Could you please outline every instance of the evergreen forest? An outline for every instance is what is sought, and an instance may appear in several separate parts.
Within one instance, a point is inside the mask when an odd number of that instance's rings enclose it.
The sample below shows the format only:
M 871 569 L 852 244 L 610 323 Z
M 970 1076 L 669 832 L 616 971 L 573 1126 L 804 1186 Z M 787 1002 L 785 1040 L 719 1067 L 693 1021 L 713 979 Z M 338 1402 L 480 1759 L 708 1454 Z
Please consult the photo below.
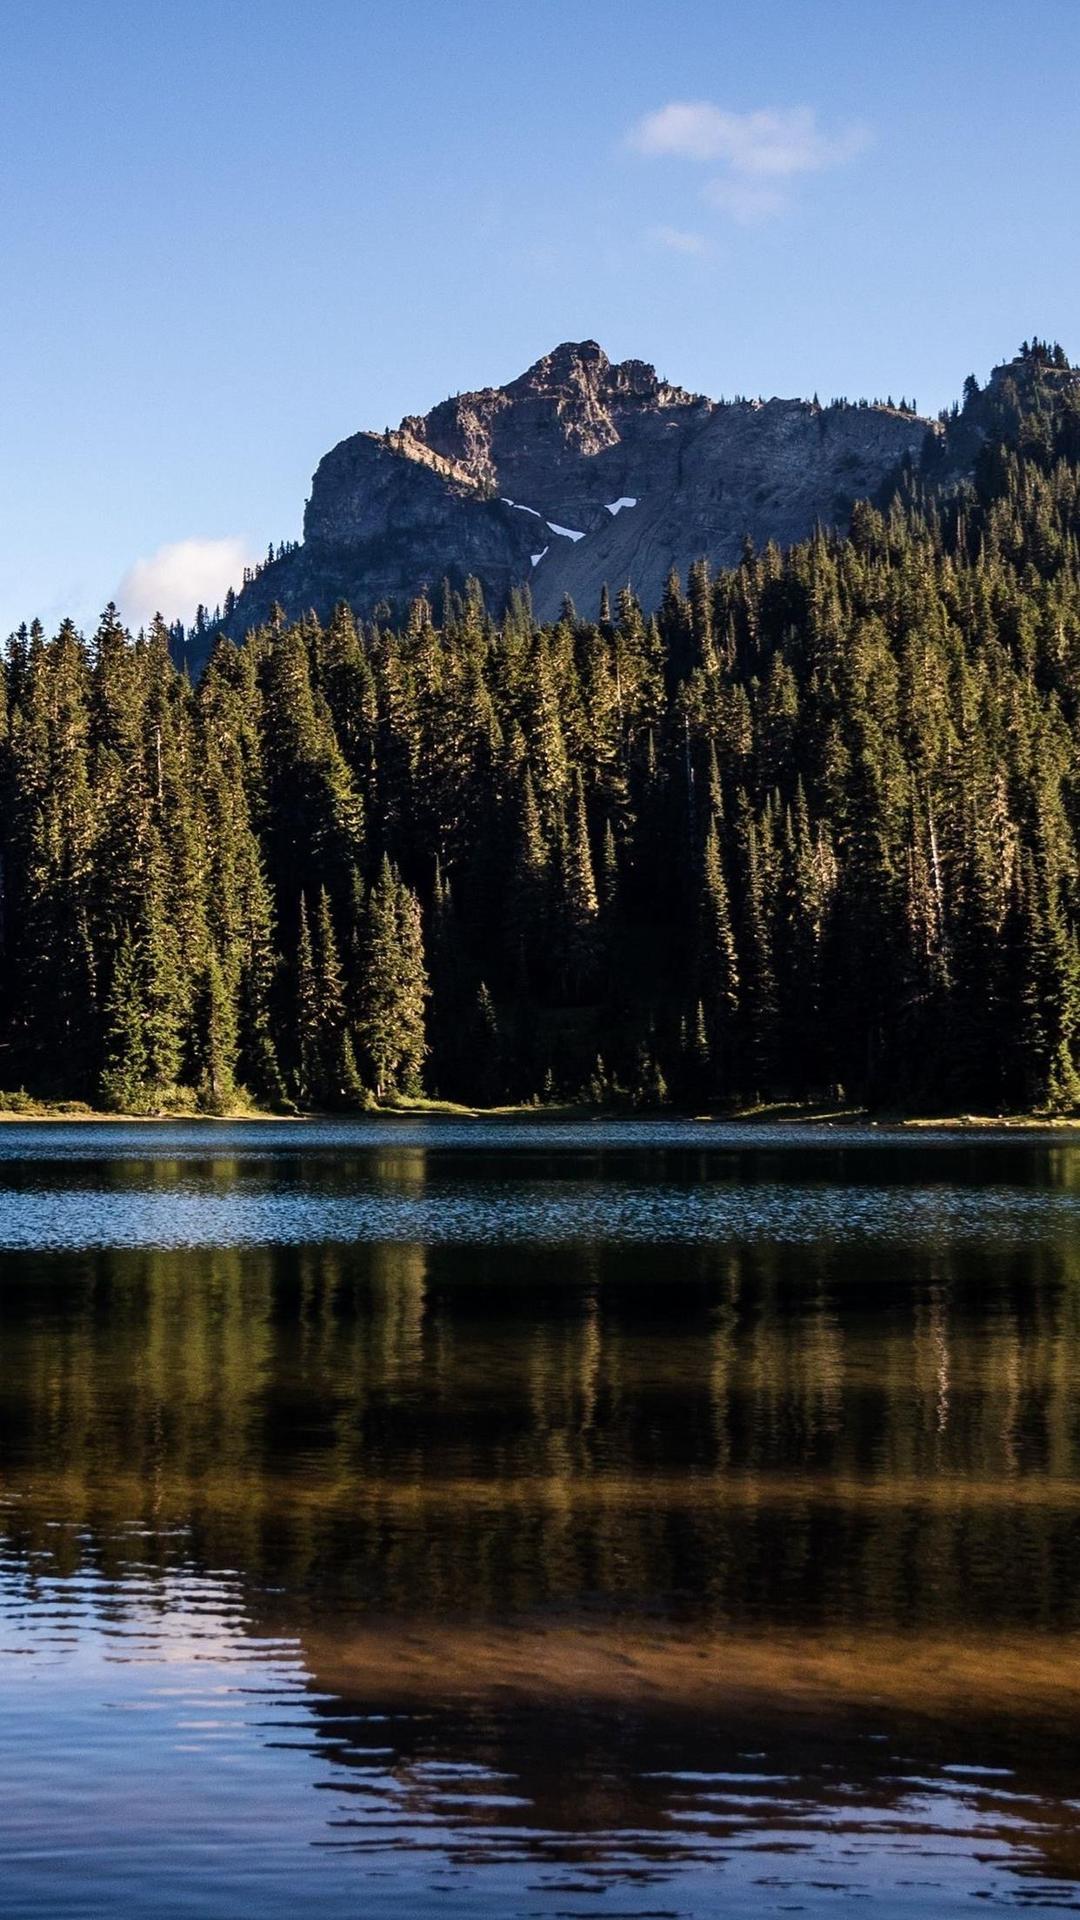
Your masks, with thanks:
M 348 1110 L 421 1094 L 478 1105 L 580 1101 L 696 1109 L 831 1098 L 889 1110 L 1066 1110 L 1080 1103 L 1080 413 L 1062 401 L 1061 354 L 1035 346 L 1021 357 L 1026 379 L 1002 385 L 972 479 L 943 479 L 950 426 L 879 504 L 858 503 L 846 534 L 821 532 L 786 553 L 769 546 L 714 577 L 699 563 L 649 617 L 626 589 L 540 628 L 524 595 L 494 618 L 471 587 L 418 600 L 398 618 L 272 619 L 239 646 L 220 636 L 193 682 L 162 622 L 132 638 L 110 607 L 93 636 L 22 628 L 6 645 L 0 691 L 0 1086 L 137 1113 L 194 1104 L 219 1113 L 249 1101 L 277 1110 Z

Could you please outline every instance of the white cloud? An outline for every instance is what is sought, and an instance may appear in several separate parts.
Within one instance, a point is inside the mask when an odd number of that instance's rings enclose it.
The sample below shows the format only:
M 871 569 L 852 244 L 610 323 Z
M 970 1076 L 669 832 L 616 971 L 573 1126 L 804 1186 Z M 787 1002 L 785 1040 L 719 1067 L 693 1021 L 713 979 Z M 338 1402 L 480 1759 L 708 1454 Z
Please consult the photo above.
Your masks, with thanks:
M 629 144 L 646 157 L 675 157 L 703 164 L 719 164 L 724 170 L 708 182 L 703 192 L 711 205 L 743 224 L 752 224 L 783 211 L 788 203 L 787 186 L 799 176 L 843 165 L 866 147 L 870 135 L 865 127 L 855 123 L 830 134 L 822 131 L 813 108 L 765 109 L 738 114 L 707 101 L 670 103 L 643 116 L 630 131 Z
M 126 572 L 116 592 L 116 602 L 125 621 L 134 628 L 145 624 L 159 611 L 168 622 L 179 619 L 189 623 L 201 602 L 211 610 L 223 600 L 228 587 L 240 588 L 244 568 L 253 559 L 244 541 L 234 537 L 215 539 L 187 539 L 161 546 L 149 557 L 140 559 Z
M 648 236 L 654 243 L 668 250 L 689 255 L 700 255 L 707 251 L 708 243 L 704 236 L 698 232 L 681 229 L 667 225 L 659 225 L 650 229 Z
M 672 103 L 642 117 L 631 134 L 632 145 L 649 156 L 672 155 L 703 161 L 721 161 L 740 174 L 780 178 L 842 164 L 866 146 L 867 131 L 855 125 L 830 138 L 819 130 L 815 110 L 807 107 L 734 113 L 708 102 Z

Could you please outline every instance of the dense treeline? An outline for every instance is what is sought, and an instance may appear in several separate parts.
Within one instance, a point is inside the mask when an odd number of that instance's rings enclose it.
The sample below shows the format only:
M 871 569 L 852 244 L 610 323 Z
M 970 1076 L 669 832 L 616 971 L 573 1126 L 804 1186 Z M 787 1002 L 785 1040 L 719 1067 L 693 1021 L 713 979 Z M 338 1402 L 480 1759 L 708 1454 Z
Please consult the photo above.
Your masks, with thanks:
M 784 555 L 770 547 L 714 580 L 701 565 L 646 619 L 630 593 L 539 630 L 522 600 L 497 624 L 470 592 L 416 605 L 400 628 L 360 625 L 344 607 L 327 626 L 274 620 L 241 648 L 221 639 L 196 686 L 174 664 L 163 625 L 132 641 L 109 610 L 90 643 L 73 630 L 20 632 L 8 645 L 2 680 L 2 1083 L 140 1110 L 192 1093 L 211 1111 L 229 1107 L 241 1086 L 262 1102 L 347 1107 L 417 1089 L 475 1102 L 577 1097 L 696 1104 L 837 1092 L 874 1103 L 1062 1108 L 1080 1097 L 1080 754 L 1080 469 L 1073 414 L 1034 408 L 981 458 L 975 483 L 937 501 L 910 475 L 886 512 L 860 504 L 846 538 L 821 534 Z

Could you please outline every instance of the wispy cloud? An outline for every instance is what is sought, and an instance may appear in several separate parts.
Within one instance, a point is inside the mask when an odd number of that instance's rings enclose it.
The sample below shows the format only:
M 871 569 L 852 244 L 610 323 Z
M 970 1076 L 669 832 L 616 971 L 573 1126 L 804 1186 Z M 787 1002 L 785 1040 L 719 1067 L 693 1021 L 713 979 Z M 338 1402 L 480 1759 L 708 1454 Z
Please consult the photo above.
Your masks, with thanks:
M 709 181 L 703 190 L 703 195 L 709 205 L 744 227 L 756 225 L 783 212 L 788 203 L 788 196 L 784 188 L 762 181 L 731 176 L 715 178 Z
M 807 106 L 736 113 L 708 101 L 671 102 L 643 116 L 630 131 L 629 144 L 636 151 L 649 158 L 673 157 L 723 169 L 710 178 L 702 190 L 708 203 L 742 224 L 753 224 L 782 212 L 790 202 L 789 186 L 800 176 L 844 165 L 865 148 L 870 138 L 867 127 L 856 123 L 830 133 L 820 127 L 815 110 Z
M 698 232 L 661 224 L 648 229 L 648 238 L 655 244 L 671 251 L 688 255 L 703 255 L 708 249 L 708 242 L 705 236 Z
M 231 537 L 214 539 L 188 539 L 161 546 L 149 558 L 141 558 L 124 574 L 115 596 L 121 614 L 133 628 L 145 624 L 158 612 L 168 621 L 190 621 L 201 602 L 211 610 L 222 602 L 229 587 L 239 588 L 244 568 L 253 558 L 243 540 Z

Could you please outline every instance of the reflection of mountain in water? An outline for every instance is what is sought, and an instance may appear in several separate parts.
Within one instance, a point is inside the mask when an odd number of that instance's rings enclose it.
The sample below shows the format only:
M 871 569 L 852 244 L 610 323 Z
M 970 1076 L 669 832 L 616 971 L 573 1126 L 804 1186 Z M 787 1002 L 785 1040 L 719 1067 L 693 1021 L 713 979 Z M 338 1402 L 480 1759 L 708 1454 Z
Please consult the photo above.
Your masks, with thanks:
M 963 1911 L 972 1893 L 1067 1905 L 1080 1868 L 1073 1795 L 1080 1749 L 1077 1691 L 1052 1704 L 1044 1655 L 1026 1635 L 966 1665 L 983 1689 L 944 1706 L 940 1675 L 962 1638 L 905 1672 L 903 1649 L 822 1643 L 800 1657 L 796 1641 L 727 1637 L 709 1649 L 694 1630 L 669 1638 L 648 1662 L 611 1627 L 570 1657 L 574 1673 L 544 1665 L 536 1634 L 439 1632 L 406 1620 L 361 1644 L 328 1621 L 301 1640 L 252 1628 L 243 1582 L 184 1571 L 147 1573 L 145 1533 L 129 1528 L 111 1540 L 117 1573 L 55 1576 L 46 1549 L 20 1574 L 0 1549 L 0 1622 L 8 1651 L 33 1655 L 6 1691 L 2 1747 L 19 1751 L 5 1816 L 19 1824 L 21 1779 L 49 1770 L 51 1832 L 69 1794 L 79 1803 L 78 1847 L 87 1851 L 124 1809 L 108 1860 L 129 1881 L 145 1871 L 130 1810 L 154 1783 L 154 1856 L 185 1860 L 182 1911 L 212 1911 L 225 1849 L 244 1912 L 285 1916 L 310 1903 L 333 1916 L 411 1882 L 410 1912 L 442 1914 L 449 1890 L 474 1903 L 528 1899 L 530 1913 L 552 1914 L 569 1891 L 629 1914 L 635 1889 L 664 1888 L 664 1913 L 751 1911 L 780 1888 L 807 1910 L 908 1882 L 934 1914 Z M 99 1920 L 114 1910 L 107 1875 L 80 1880 L 80 1912 Z M 141 1906 L 129 1891 L 126 1913 L 172 1914 L 160 1874 L 153 1873 Z M 885 1698 L 864 1697 L 889 1650 L 893 1668 Z M 27 1861 L 17 1856 L 6 1890 L 19 1900 Z M 586 1669 L 597 1684 L 576 1698 L 572 1678 Z M 191 1859 L 190 1808 L 200 1807 L 195 1858 Z M 80 1702 L 105 1705 L 104 1729 Z

